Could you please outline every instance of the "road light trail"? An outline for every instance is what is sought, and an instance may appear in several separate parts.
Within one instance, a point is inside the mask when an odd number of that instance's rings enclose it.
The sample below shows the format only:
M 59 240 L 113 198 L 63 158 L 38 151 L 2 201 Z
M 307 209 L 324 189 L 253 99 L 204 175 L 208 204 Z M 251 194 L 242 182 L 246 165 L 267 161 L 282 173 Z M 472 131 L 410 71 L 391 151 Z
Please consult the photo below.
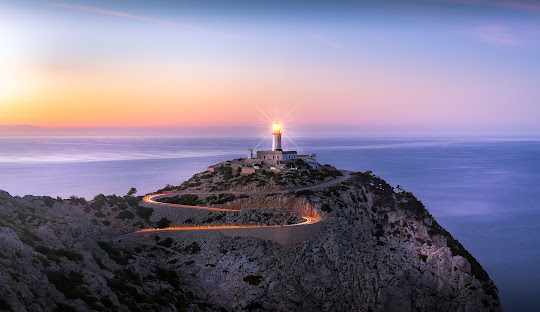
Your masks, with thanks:
M 314 224 L 321 221 L 321 218 L 310 216 L 302 216 L 303 222 L 293 224 L 277 225 L 237 225 L 193 226 L 180 226 L 163 228 L 159 229 L 153 228 L 144 229 L 131 233 L 125 234 L 115 238 L 115 240 L 118 240 L 144 234 L 150 233 L 170 231 L 182 231 L 213 230 L 234 229 L 257 228 L 276 228 L 300 226 Z M 194 206 L 159 202 L 159 201 L 154 200 L 160 197 L 169 197 L 180 194 L 183 195 L 189 194 L 196 195 L 214 195 L 217 193 L 177 192 L 173 192 L 169 193 L 151 194 L 144 197 L 143 201 L 149 204 L 166 206 L 173 208 L 193 209 L 202 210 L 227 212 L 240 211 L 240 210 L 221 208 L 202 206 Z M 286 190 L 274 192 L 280 194 L 293 191 L 299 191 L 324 187 L 343 182 L 350 177 L 350 171 L 342 171 L 343 176 L 337 179 L 306 187 L 299 188 L 291 190 Z M 253 192 L 252 195 L 261 195 L 271 193 L 267 191 L 260 192 Z M 230 194 L 234 194 L 234 192 L 229 192 Z
M 294 224 L 278 225 L 226 225 L 204 226 L 189 226 L 171 227 L 160 229 L 151 228 L 139 230 L 135 233 L 153 232 L 162 231 L 168 231 L 191 230 L 213 230 L 228 229 L 251 228 L 272 228 L 287 227 L 304 225 L 308 224 L 312 224 L 320 221 L 320 219 L 311 217 L 302 217 L 306 221 L 299 223 Z
M 305 220 L 300 223 L 280 225 L 227 225 L 205 226 L 189 226 L 171 227 L 160 229 L 150 228 L 137 231 L 138 233 L 145 232 L 169 231 L 192 230 L 204 230 L 221 229 L 244 228 L 266 227 L 267 228 L 289 226 L 296 226 L 310 224 L 315 223 L 320 221 L 320 219 L 312 217 L 304 216 L 301 217 Z M 233 209 L 219 208 L 203 206 L 195 206 L 176 204 L 159 202 L 153 199 L 157 197 L 163 196 L 163 194 L 154 194 L 143 197 L 143 201 L 152 204 L 156 204 L 166 206 L 173 208 L 185 208 L 202 210 L 219 211 L 225 211 L 229 212 L 236 211 L 240 211 Z

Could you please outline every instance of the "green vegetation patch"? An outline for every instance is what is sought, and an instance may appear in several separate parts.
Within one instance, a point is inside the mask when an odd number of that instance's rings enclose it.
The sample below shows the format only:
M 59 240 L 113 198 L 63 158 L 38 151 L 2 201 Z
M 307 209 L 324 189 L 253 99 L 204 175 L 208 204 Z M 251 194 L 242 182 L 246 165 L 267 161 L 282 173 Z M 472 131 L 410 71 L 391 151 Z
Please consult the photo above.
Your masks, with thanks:
M 40 253 L 46 256 L 48 259 L 58 263 L 60 261 L 60 257 L 64 257 L 72 261 L 82 261 L 83 259 L 83 255 L 75 251 L 68 250 L 62 249 L 53 249 L 42 245 L 35 247 L 35 251 Z
M 134 284 L 137 285 L 141 286 L 142 285 L 140 276 L 132 270 L 128 268 L 114 271 L 115 277 L 124 280 L 129 281 Z
M 118 202 L 122 199 L 115 195 L 110 195 L 108 196 L 106 201 L 108 206 L 112 207 L 118 203 Z
M 81 205 L 85 206 L 89 204 L 88 203 L 83 197 L 80 198 L 76 196 L 72 195 L 71 197 L 70 195 L 69 203 L 72 205 Z M 58 198 L 57 199 L 58 201 Z
M 0 297 L 0 311 L 13 311 L 12 307 L 9 303 L 5 297 Z
M 375 175 L 370 171 L 364 172 L 357 172 L 351 173 L 351 182 L 356 186 L 360 188 L 365 187 L 370 190 L 376 195 L 374 200 L 373 205 L 377 207 L 393 207 L 395 203 L 394 195 L 394 191 L 393 187 L 389 185 L 386 181 Z
M 200 179 L 207 179 L 212 178 L 214 174 L 211 172 L 204 174 L 201 176 L 200 175 Z
M 169 184 L 168 183 L 165 187 L 157 191 L 159 193 L 164 192 L 171 191 L 175 189 L 175 186 Z
M 132 207 L 135 208 L 139 206 L 139 199 L 137 197 L 129 196 L 125 196 L 124 199 L 127 204 Z
M 128 219 L 130 220 L 134 218 L 134 214 L 132 212 L 125 210 L 123 211 L 121 211 L 116 217 L 116 219 Z
M 313 196 L 315 194 L 314 191 L 310 190 L 303 190 L 301 191 L 297 191 L 296 194 L 298 196 L 307 196 L 305 197 Z
M 171 222 L 171 221 L 164 217 L 163 217 L 156 223 L 156 227 L 161 229 L 162 228 L 166 228 L 170 226 Z
M 140 206 L 136 208 L 136 214 L 140 217 L 148 221 L 151 215 L 153 214 L 154 210 L 153 208 L 149 208 L 141 206 Z
M 110 243 L 103 241 L 98 241 L 97 243 L 99 247 L 105 251 L 108 255 L 110 259 L 121 265 L 129 264 L 126 258 L 122 255 L 120 251 L 113 247 Z
M 257 285 L 261 282 L 262 278 L 262 276 L 256 275 L 249 275 L 245 277 L 244 276 L 243 280 L 251 285 Z
M 170 247 L 171 247 L 174 241 L 173 242 L 172 238 L 169 237 L 167 238 L 166 239 L 162 241 L 157 243 L 158 245 L 169 248 Z
M 139 311 L 143 310 L 139 305 L 144 303 L 149 304 L 153 303 L 151 299 L 146 292 L 139 292 L 136 287 L 135 287 L 130 284 L 141 285 L 140 278 L 137 274 L 134 273 L 130 270 L 119 270 L 115 272 L 115 277 L 112 279 L 107 279 L 107 286 L 116 294 L 119 301 L 123 304 L 127 306 L 129 311 Z
M 74 308 L 66 304 L 61 303 L 57 303 L 57 305 L 54 310 L 51 311 L 56 312 L 76 312 L 78 311 Z
M 156 276 L 158 280 L 165 281 L 175 289 L 177 290 L 180 289 L 180 280 L 178 275 L 176 271 L 172 270 L 168 270 L 161 268 L 158 267 L 156 270 Z
M 238 186 L 245 186 L 255 181 L 256 181 L 256 176 L 253 174 L 248 175 L 240 176 L 239 178 L 235 179 L 235 184 Z
M 20 240 L 24 243 L 30 246 L 34 247 L 36 242 L 40 241 L 40 238 L 36 235 L 31 232 L 28 228 L 24 228 L 22 234 L 18 235 Z
M 329 176 L 334 177 L 334 178 L 343 176 L 343 173 L 335 168 L 331 166 L 327 165 L 324 165 L 320 170 L 320 171 L 325 173 Z
M 83 275 L 77 272 L 72 271 L 68 274 L 62 271 L 57 272 L 47 272 L 47 277 L 50 283 L 55 284 L 56 289 L 64 294 L 67 298 L 74 299 L 80 299 L 86 296 L 90 293 L 88 289 L 84 286 L 82 286 L 83 282 Z
M 431 215 L 425 207 L 422 202 L 417 199 L 411 192 L 401 192 L 396 194 L 400 201 L 398 205 L 401 209 L 412 212 L 416 217 L 418 219 L 422 219 L 425 217 L 431 217 Z
M 223 175 L 223 179 L 228 180 L 232 178 L 233 176 L 233 172 L 231 167 L 230 166 L 226 166 L 222 165 L 218 167 L 218 172 L 222 174 Z
M 201 203 L 198 196 L 193 194 L 187 194 L 179 196 L 178 195 L 170 197 L 158 198 L 159 199 L 155 200 L 163 203 L 176 204 L 193 206 L 200 205 Z
M 53 207 L 55 202 L 55 201 L 52 197 L 48 196 L 43 196 L 42 199 L 45 205 L 49 207 Z
M 99 258 L 94 257 L 94 260 L 99 267 L 100 269 L 110 271 L 110 267 L 109 269 L 105 264 L 104 265 L 101 259 Z
M 327 212 L 328 212 L 328 213 L 332 211 L 332 210 L 329 204 L 325 203 L 323 205 L 322 203 L 321 210 Z
M 107 197 L 106 196 L 102 194 L 99 194 L 95 196 L 93 200 L 90 204 L 90 207 L 95 210 L 101 210 L 102 207 L 106 205 L 107 201 Z
M 323 195 L 330 197 L 333 195 L 337 197 L 338 196 L 340 196 L 340 191 L 345 191 L 348 189 L 347 186 L 343 185 L 344 184 L 341 184 L 337 185 L 329 187 L 323 191 Z
M 127 192 L 126 197 L 128 196 L 132 196 L 137 193 L 137 189 L 135 187 L 131 187 L 129 191 Z
M 207 202 L 210 204 L 224 204 L 224 203 L 232 201 L 236 199 L 236 196 L 232 194 L 228 194 L 222 193 L 218 195 L 212 195 L 206 198 Z

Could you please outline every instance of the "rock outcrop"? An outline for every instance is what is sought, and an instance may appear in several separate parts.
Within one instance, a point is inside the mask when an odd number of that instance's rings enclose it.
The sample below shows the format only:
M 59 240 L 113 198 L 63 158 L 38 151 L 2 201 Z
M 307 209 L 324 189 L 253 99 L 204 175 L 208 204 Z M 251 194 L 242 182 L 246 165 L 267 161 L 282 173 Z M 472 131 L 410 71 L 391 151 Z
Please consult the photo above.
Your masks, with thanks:
M 223 179 L 220 172 L 199 174 L 190 180 L 196 192 L 224 192 L 214 186 L 229 186 L 236 197 L 202 196 L 196 199 L 207 205 L 245 211 L 225 215 L 221 212 L 207 212 L 189 220 L 191 225 L 249 222 L 269 224 L 300 221 L 298 214 L 322 217 L 321 230 L 317 237 L 289 246 L 258 238 L 225 236 L 218 231 L 165 231 L 113 241 L 114 237 L 148 227 L 186 224 L 186 214 L 165 214 L 139 205 L 133 197 L 114 197 L 98 196 L 90 204 L 83 199 L 55 200 L 45 197 L 12 197 L 4 191 L 0 193 L 0 293 L 0 310 L 27 311 L 112 310 L 127 311 L 148 310 L 171 311 L 243 311 L 501 311 L 496 287 L 481 266 L 463 246 L 438 224 L 421 203 L 410 193 L 394 188 L 369 172 L 353 174 L 332 184 L 328 182 L 341 176 L 336 169 L 326 166 L 326 173 L 306 173 L 302 177 L 317 177 L 312 184 L 299 179 L 264 173 L 248 178 L 237 175 Z M 299 183 L 313 185 L 328 183 L 326 187 L 293 191 Z M 276 215 L 268 211 L 273 208 L 289 210 Z M 271 185 L 281 185 L 280 192 L 271 193 Z M 184 183 L 183 192 L 187 194 L 191 188 Z M 236 185 L 244 196 L 238 196 Z

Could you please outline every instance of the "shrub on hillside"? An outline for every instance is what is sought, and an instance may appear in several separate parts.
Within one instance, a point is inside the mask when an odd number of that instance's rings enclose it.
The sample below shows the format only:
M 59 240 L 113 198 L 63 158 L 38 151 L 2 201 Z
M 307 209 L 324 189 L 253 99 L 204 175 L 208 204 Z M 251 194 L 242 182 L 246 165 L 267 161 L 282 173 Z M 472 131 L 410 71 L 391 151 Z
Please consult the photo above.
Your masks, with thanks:
M 128 219 L 130 220 L 134 218 L 134 214 L 132 212 L 125 210 L 123 211 L 121 211 L 116 217 L 116 219 Z
M 53 207 L 54 206 L 55 200 L 49 196 L 43 196 L 42 199 L 43 200 L 45 205 L 49 207 Z
M 261 282 L 262 278 L 262 276 L 254 275 L 249 275 L 245 277 L 244 276 L 243 280 L 251 285 L 257 285 Z
M 12 311 L 12 307 L 9 303 L 5 297 L 0 297 L 0 311 Z
M 162 241 L 157 243 L 158 245 L 169 248 L 170 247 L 172 246 L 173 242 L 172 238 L 169 237 L 167 238 L 166 239 Z
M 330 208 L 329 204 L 325 203 L 323 205 L 322 203 L 321 209 L 322 211 L 327 212 L 328 212 L 328 213 L 332 211 L 331 206 Z
M 127 259 L 123 257 L 119 250 L 118 250 L 112 246 L 113 245 L 109 243 L 104 241 L 98 241 L 97 243 L 99 247 L 105 251 L 108 254 L 109 258 L 119 264 L 124 265 L 128 263 Z
M 149 208 L 141 206 L 140 206 L 136 208 L 136 214 L 142 218 L 148 221 L 154 210 L 153 208 Z
M 166 228 L 170 226 L 171 222 L 171 221 L 164 217 L 157 222 L 156 227 L 159 228 Z
M 50 283 L 54 285 L 58 291 L 62 292 L 67 298 L 74 299 L 80 299 L 89 294 L 89 291 L 86 287 L 82 286 L 83 282 L 83 275 L 77 272 L 71 271 L 68 275 L 62 271 L 58 272 L 47 272 L 47 277 Z

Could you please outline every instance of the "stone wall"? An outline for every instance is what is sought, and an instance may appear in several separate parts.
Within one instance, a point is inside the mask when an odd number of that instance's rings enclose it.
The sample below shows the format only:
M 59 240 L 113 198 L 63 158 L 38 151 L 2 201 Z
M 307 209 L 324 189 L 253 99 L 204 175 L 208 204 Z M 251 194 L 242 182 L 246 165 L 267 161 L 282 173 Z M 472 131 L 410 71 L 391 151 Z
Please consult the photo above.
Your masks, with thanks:
M 248 198 L 237 200 L 220 205 L 217 207 L 228 209 L 240 210 L 254 208 L 271 208 L 289 210 L 294 212 L 304 217 L 309 217 L 321 219 L 321 216 L 316 208 L 304 198 L 298 197 L 291 197 L 277 194 L 275 195 L 252 195 Z
M 285 246 L 290 246 L 298 244 L 306 240 L 317 237 L 321 229 L 321 222 L 316 222 L 316 223 L 300 225 L 291 225 L 255 228 L 245 228 L 223 229 L 219 230 L 223 235 L 231 237 L 250 237 L 273 241 Z

